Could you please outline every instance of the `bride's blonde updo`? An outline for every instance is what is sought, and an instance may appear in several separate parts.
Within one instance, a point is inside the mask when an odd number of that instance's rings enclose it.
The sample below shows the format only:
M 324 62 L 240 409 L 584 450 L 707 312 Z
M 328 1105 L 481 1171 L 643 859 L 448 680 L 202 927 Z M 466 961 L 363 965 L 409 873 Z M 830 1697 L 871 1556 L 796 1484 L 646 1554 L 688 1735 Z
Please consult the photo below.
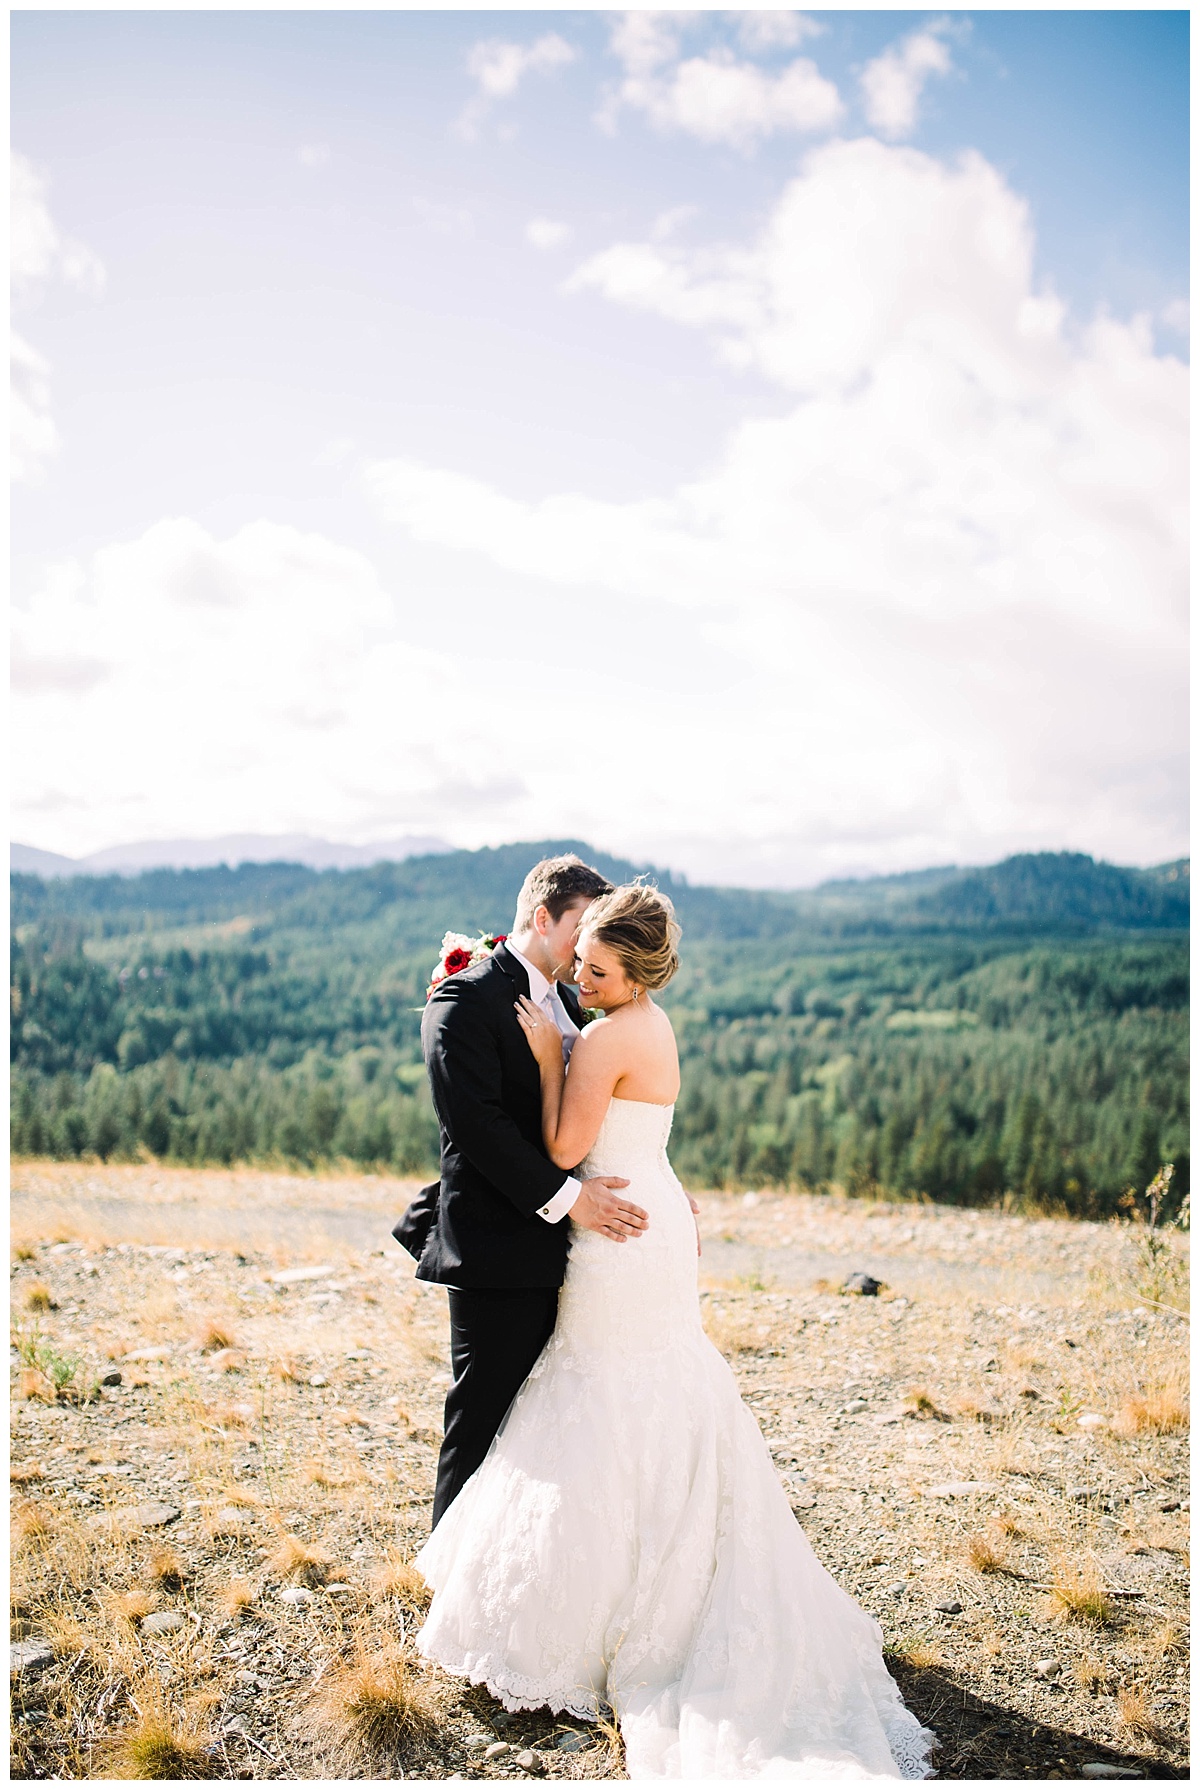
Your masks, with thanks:
M 681 932 L 671 900 L 655 888 L 639 881 L 618 887 L 597 899 L 585 912 L 580 931 L 614 952 L 630 980 L 649 991 L 663 988 L 679 969 L 677 947 Z

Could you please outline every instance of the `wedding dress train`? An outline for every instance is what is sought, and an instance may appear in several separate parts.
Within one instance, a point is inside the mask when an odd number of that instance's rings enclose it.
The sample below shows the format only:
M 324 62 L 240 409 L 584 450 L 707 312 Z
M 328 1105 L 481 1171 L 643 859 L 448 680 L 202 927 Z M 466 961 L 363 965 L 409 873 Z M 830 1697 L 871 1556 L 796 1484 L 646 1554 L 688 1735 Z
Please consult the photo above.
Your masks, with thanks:
M 417 1644 L 424 1656 L 488 1689 L 509 1709 L 543 1707 L 593 1718 L 606 1701 L 619 1716 L 630 1778 L 914 1779 L 928 1777 L 934 1737 L 904 1705 L 882 1659 L 880 1626 L 825 1572 L 793 1515 L 758 1426 L 738 1395 L 732 1371 L 701 1329 L 693 1216 L 665 1153 L 673 1108 L 614 1099 L 581 1175 L 625 1175 L 629 1197 L 649 1213 L 649 1230 L 619 1246 L 588 1231 L 575 1231 L 555 1332 L 515 1401 L 485 1461 L 451 1505 L 416 1562 L 435 1595 Z

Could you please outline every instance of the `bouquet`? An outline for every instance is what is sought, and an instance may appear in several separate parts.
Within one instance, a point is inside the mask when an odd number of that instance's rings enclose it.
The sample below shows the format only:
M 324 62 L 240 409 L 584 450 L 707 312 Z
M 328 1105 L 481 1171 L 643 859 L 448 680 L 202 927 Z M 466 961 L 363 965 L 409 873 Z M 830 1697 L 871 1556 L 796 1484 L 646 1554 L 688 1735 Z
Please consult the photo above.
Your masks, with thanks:
M 505 940 L 507 935 L 480 934 L 474 938 L 448 930 L 443 937 L 440 957 L 433 970 L 426 996 L 427 1001 L 441 981 L 489 957 L 497 945 Z

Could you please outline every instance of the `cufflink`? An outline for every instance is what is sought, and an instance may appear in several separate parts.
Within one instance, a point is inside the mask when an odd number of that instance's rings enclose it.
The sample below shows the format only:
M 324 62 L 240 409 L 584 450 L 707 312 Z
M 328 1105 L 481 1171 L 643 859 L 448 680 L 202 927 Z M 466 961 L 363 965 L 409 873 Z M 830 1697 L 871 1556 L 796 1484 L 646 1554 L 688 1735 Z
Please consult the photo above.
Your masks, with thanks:
M 539 1210 L 539 1215 L 548 1218 L 550 1209 L 548 1205 Z

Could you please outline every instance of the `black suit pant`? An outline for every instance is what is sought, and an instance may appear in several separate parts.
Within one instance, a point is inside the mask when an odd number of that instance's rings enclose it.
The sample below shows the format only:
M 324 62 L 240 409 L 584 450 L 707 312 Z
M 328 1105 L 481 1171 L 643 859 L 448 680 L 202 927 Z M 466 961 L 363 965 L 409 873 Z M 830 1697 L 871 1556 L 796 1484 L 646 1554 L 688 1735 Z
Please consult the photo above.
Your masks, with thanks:
M 554 1329 L 558 1302 L 558 1288 L 516 1289 L 507 1288 L 449 1289 L 453 1381 L 445 1403 L 445 1434 L 439 1457 L 433 1512 L 434 1526 L 483 1460 L 509 1408 Z

